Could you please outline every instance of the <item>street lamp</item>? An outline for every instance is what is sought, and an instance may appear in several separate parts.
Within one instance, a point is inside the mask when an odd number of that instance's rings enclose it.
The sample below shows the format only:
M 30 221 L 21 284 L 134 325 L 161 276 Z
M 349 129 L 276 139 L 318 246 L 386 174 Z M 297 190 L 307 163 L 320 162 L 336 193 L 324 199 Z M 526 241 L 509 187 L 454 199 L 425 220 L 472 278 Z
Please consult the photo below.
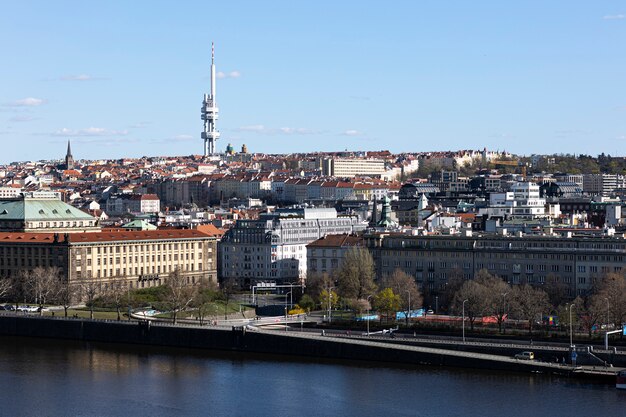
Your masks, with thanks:
M 605 299 L 607 302 L 607 321 L 606 328 L 607 332 L 609 330 L 610 320 L 610 312 L 609 308 L 610 306 L 608 297 L 605 297 Z
M 287 306 L 287 296 L 291 294 L 292 292 L 293 291 L 288 291 L 290 292 L 285 293 L 285 306 Z M 291 304 L 289 306 L 291 309 Z
M 371 335 L 370 334 L 369 328 L 369 324 L 370 306 L 369 301 L 372 296 L 373 295 L 369 295 L 366 300 L 367 302 L 367 313 L 366 317 L 367 325 L 367 336 Z
M 502 294 L 503 296 L 503 302 L 502 319 L 502 325 L 503 333 L 505 333 L 505 326 L 504 317 L 506 310 L 505 305 L 505 298 L 508 294 L 508 292 L 506 292 Z
M 409 320 L 409 319 L 411 312 L 411 294 L 410 290 L 407 290 L 408 298 L 408 310 L 406 318 L 406 322 L 408 326 Z
M 465 303 L 468 302 L 468 299 L 467 299 L 463 301 L 462 306 L 462 333 L 463 343 L 465 343 Z
M 435 309 L 435 313 L 437 316 L 438 312 L 438 296 L 435 296 L 436 305 L 434 306 L 436 307 Z
M 286 304 L 287 304 L 287 295 L 291 294 L 291 291 L 289 291 L 289 292 L 285 294 L 285 331 L 288 331 L 288 308 Z
M 329 318 L 328 322 L 331 323 L 332 321 L 332 312 L 331 308 L 332 292 L 335 288 L 336 287 L 329 287 L 328 292 L 328 314 Z
M 572 309 L 575 305 L 572 303 L 569 308 L 569 315 L 570 333 L 570 347 L 573 347 L 573 335 L 572 316 Z

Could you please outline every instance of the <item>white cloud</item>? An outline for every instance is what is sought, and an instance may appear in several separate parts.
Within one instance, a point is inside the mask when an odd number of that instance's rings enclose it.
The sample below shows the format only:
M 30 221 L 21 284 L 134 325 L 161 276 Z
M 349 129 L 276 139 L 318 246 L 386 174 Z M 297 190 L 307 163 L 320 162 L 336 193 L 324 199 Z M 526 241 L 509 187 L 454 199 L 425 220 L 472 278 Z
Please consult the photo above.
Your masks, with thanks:
M 225 72 L 219 71 L 216 73 L 216 77 L 219 79 L 230 78 L 238 78 L 242 75 L 241 74 L 239 71 L 235 70 L 236 71 Z
M 603 16 L 603 19 L 606 20 L 615 20 L 624 19 L 626 18 L 626 14 L 617 14 L 615 15 L 607 15 Z
M 38 118 L 27 115 L 23 115 L 19 116 L 15 116 L 10 118 L 9 121 L 12 122 L 27 122 L 35 120 L 39 119 Z
M 236 131 L 249 132 L 263 133 L 266 129 L 264 125 L 255 125 L 243 126 L 236 129 L 235 128 Z
M 30 97 L 22 99 L 16 100 L 10 103 L 8 103 L 9 106 L 16 107 L 32 107 L 39 106 L 46 103 L 47 101 L 48 100 L 37 98 Z
M 360 131 L 354 129 L 350 129 L 343 132 L 342 135 L 347 136 L 364 136 L 364 133 Z
M 77 137 L 82 136 L 123 136 L 128 134 L 128 130 L 112 130 L 104 128 L 96 127 L 91 127 L 83 129 L 76 129 L 62 128 L 51 134 L 54 136 Z
M 234 129 L 235 131 L 244 132 L 251 132 L 260 134 L 271 135 L 306 135 L 320 133 L 319 131 L 314 130 L 307 128 L 279 127 L 281 128 L 270 128 L 260 124 L 258 125 L 253 125 L 245 126 Z

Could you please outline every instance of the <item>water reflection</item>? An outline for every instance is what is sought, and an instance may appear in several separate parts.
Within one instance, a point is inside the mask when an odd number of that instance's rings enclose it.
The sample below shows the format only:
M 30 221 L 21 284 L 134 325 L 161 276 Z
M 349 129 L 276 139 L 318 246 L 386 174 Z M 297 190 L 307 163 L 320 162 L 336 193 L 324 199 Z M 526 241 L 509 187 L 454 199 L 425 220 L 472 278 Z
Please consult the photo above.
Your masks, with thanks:
M 308 416 L 381 416 L 479 415 L 483 416 L 574 415 L 621 415 L 623 395 L 610 386 L 540 375 L 510 374 L 416 366 L 389 365 L 286 358 L 264 355 L 249 355 L 154 347 L 72 342 L 41 339 L 2 338 L 0 345 L 0 377 L 4 397 L 12 400 L 3 404 L 2 415 L 150 415 L 283 416 L 304 414 Z

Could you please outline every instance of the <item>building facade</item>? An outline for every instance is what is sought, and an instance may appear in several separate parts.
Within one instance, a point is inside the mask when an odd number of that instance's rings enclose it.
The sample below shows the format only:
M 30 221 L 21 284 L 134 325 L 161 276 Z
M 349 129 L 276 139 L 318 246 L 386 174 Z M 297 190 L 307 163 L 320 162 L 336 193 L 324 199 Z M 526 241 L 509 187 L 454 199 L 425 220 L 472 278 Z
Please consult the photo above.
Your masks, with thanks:
M 626 239 L 613 237 L 575 237 L 533 236 L 514 237 L 502 236 L 416 236 L 378 233 L 365 236 L 366 247 L 370 250 L 374 258 L 378 276 L 391 273 L 397 268 L 415 277 L 417 283 L 432 293 L 444 292 L 450 276 L 460 274 L 466 279 L 471 279 L 477 271 L 485 269 L 513 285 L 528 284 L 539 286 L 546 284 L 546 277 L 551 274 L 568 287 L 570 297 L 587 294 L 603 274 L 621 271 L 626 260 Z
M 82 282 L 95 282 L 103 291 L 113 281 L 121 280 L 128 282 L 129 288 L 143 288 L 164 284 L 169 274 L 177 269 L 187 278 L 187 283 L 192 285 L 202 282 L 217 282 L 217 238 L 197 230 L 184 229 L 167 229 L 146 231 L 104 231 L 93 233 L 17 233 L 0 232 L 0 278 L 8 278 L 17 274 L 21 271 L 42 267 L 58 267 L 64 280 L 69 283 Z
M 220 280 L 232 279 L 241 287 L 247 287 L 258 282 L 291 282 L 304 280 L 306 276 L 307 260 L 307 244 L 328 234 L 353 233 L 364 230 L 365 226 L 356 216 L 338 216 L 335 209 L 307 208 L 303 209 L 280 209 L 273 213 L 262 214 L 259 220 L 239 220 L 233 228 L 226 232 L 219 246 Z

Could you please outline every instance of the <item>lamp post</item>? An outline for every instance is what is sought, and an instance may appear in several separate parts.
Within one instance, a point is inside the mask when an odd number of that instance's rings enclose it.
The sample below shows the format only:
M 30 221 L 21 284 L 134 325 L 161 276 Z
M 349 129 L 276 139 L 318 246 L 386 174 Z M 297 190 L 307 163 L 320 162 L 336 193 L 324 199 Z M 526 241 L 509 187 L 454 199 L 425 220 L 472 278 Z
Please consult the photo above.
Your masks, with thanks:
M 370 306 L 369 301 L 372 296 L 373 295 L 369 295 L 366 300 L 367 302 L 367 313 L 366 317 L 367 325 L 367 336 L 371 335 L 370 334 L 369 329 L 369 324 Z
M 332 312 L 331 308 L 332 292 L 335 288 L 336 287 L 329 287 L 328 292 L 328 315 L 329 319 L 328 322 L 331 323 L 332 321 Z
M 610 306 L 608 297 L 605 297 L 605 299 L 607 302 L 607 321 L 606 328 L 607 332 L 609 330 L 610 320 L 610 312 L 609 308 Z
M 462 306 L 462 338 L 464 344 L 465 342 L 465 303 L 468 302 L 468 299 L 467 299 L 463 301 Z
M 503 296 L 503 302 L 502 319 L 502 332 L 505 333 L 505 325 L 504 318 L 506 310 L 505 306 L 506 306 L 505 302 L 505 298 L 508 294 L 508 292 L 506 292 L 502 294 Z
M 408 298 L 408 309 L 406 319 L 407 326 L 409 322 L 409 318 L 411 313 L 411 294 L 410 290 L 407 290 Z
M 574 306 L 574 304 L 572 303 L 569 308 L 569 315 L 570 333 L 570 347 L 573 347 L 573 334 L 572 315 L 572 309 Z
M 285 293 L 285 306 L 287 306 L 287 296 L 289 295 L 291 296 L 292 291 L 288 291 L 290 292 Z M 291 308 L 291 304 L 289 304 L 289 308 Z
M 288 296 L 291 292 L 290 290 L 289 292 L 285 294 L 285 331 L 288 331 L 288 315 L 287 298 L 287 294 Z
M 435 313 L 437 316 L 438 312 L 438 296 L 435 296 L 435 302 L 436 300 L 435 307 L 436 307 L 435 309 Z

